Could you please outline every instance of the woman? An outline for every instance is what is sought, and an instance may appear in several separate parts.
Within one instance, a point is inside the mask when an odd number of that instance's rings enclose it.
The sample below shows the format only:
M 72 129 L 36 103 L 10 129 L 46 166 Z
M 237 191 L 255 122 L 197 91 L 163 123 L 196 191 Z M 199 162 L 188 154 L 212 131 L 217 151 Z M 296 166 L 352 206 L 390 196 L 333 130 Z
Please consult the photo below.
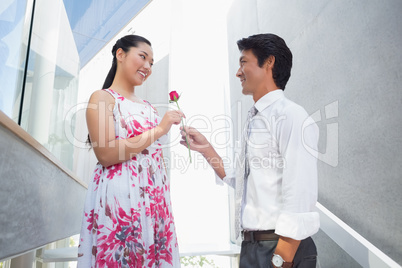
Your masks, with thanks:
M 180 267 L 180 262 L 169 193 L 170 188 L 163 160 L 161 147 L 172 124 L 179 124 L 184 114 L 180 111 L 168 111 L 161 120 L 156 111 L 149 103 L 135 96 L 135 86 L 139 86 L 150 76 L 153 62 L 153 53 L 150 42 L 145 38 L 134 35 L 128 35 L 118 40 L 112 49 L 113 63 L 102 89 L 94 92 L 90 98 L 86 114 L 90 140 L 98 161 L 87 193 L 78 254 L 78 267 Z

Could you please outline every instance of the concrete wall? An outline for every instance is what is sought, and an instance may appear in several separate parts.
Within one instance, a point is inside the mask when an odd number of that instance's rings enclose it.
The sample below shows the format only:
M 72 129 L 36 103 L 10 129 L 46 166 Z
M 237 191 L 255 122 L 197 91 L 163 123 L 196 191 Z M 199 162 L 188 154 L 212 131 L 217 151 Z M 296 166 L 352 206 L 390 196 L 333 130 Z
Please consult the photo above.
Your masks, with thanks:
M 86 191 L 85 187 L 69 176 L 42 154 L 20 139 L 12 132 L 0 124 L 0 216 L 0 260 L 43 246 L 47 244 L 79 233 L 81 225 L 82 210 Z
M 294 63 L 290 80 L 285 91 L 287 97 L 304 106 L 310 114 L 321 115 L 321 119 L 315 116 L 320 128 L 319 200 L 323 205 L 398 263 L 402 265 L 402 212 L 401 208 L 402 172 L 402 139 L 400 134 L 402 129 L 402 119 L 400 115 L 402 102 L 402 93 L 400 89 L 402 82 L 402 35 L 400 30 L 402 2 L 397 0 L 378 1 L 380 0 L 360 1 L 342 0 L 338 1 L 254 0 L 234 0 L 228 16 L 228 37 L 232 116 L 239 112 L 238 102 L 242 103 L 241 110 L 243 121 L 247 110 L 253 103 L 251 97 L 242 97 L 240 84 L 235 75 L 238 65 L 237 40 L 252 34 L 269 32 L 277 34 L 284 38 L 293 53 Z M 320 232 L 316 237 L 322 267 L 339 267 L 340 260 L 344 267 L 354 267 L 359 265 L 346 256 L 344 252 Z

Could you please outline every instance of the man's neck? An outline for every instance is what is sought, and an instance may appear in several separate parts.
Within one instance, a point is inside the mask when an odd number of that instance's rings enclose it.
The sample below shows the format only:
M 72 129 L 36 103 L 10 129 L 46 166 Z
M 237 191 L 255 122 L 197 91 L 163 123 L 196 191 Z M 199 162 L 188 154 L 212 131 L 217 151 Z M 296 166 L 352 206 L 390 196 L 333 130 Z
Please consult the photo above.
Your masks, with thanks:
M 276 87 L 273 87 L 271 88 L 258 91 L 253 94 L 253 98 L 254 102 L 256 102 L 265 95 L 273 91 L 278 90 L 280 89 Z

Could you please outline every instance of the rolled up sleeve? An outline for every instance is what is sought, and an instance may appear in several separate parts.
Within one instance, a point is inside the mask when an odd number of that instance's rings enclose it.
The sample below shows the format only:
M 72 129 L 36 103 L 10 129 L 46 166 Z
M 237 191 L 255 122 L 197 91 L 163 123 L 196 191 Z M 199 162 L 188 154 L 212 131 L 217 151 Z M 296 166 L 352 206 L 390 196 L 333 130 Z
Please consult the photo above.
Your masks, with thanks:
M 286 117 L 279 126 L 277 134 L 279 149 L 284 161 L 282 183 L 282 200 L 283 204 L 276 225 L 275 232 L 279 235 L 298 240 L 304 239 L 314 234 L 318 231 L 320 225 L 318 212 L 316 212 L 317 192 L 317 146 L 319 134 L 317 125 L 307 114 L 303 108 L 298 106 L 286 112 Z
M 223 178 L 221 179 L 215 172 L 215 176 L 216 184 L 221 185 L 227 184 L 228 185 L 233 188 L 235 188 L 235 169 L 231 168 L 228 168 L 224 167 L 226 176 Z

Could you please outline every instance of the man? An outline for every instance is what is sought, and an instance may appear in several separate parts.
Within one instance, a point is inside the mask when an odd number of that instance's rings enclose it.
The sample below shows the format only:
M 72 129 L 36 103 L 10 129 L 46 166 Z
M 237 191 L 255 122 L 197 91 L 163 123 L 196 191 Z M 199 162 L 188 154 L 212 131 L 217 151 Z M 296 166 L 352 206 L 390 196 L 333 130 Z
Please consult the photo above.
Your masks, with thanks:
M 240 267 L 315 267 L 317 254 L 315 245 L 310 236 L 319 230 L 319 216 L 315 209 L 317 198 L 317 152 L 318 128 L 303 108 L 285 97 L 284 90 L 290 75 L 292 64 L 292 54 L 283 39 L 273 34 L 258 34 L 239 40 L 237 44 L 241 54 L 239 62 L 240 66 L 236 75 L 240 79 L 243 94 L 252 96 L 255 103 L 249 113 L 244 132 L 241 159 L 242 165 L 236 167 L 236 173 L 224 166 L 221 158 L 203 135 L 194 128 L 185 127 L 190 143 L 190 148 L 201 153 L 212 167 L 219 178 L 236 189 L 236 214 L 243 239 L 241 247 Z M 182 131 L 183 139 L 181 143 L 186 146 L 184 139 L 186 134 Z

